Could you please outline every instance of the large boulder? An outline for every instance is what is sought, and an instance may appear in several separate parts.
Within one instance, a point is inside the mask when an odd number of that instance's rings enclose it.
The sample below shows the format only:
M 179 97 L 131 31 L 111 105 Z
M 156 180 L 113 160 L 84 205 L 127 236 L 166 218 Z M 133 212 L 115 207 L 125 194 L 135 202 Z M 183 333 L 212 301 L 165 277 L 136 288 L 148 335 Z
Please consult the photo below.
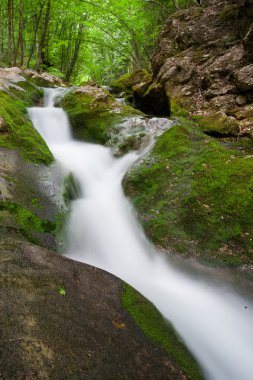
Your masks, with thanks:
M 236 85 L 239 90 L 243 92 L 246 92 L 250 90 L 253 90 L 253 64 L 250 64 L 240 69 L 234 73 L 234 77 Z
M 187 375 L 183 374 L 164 349 L 144 336 L 122 305 L 122 296 L 125 292 L 122 281 L 107 273 L 93 267 L 70 260 L 40 247 L 24 241 L 7 238 L 1 240 L 0 251 L 1 272 L 0 277 L 1 286 L 0 301 L 1 322 L 0 327 L 1 342 L 0 373 L 4 379 L 24 378 L 29 379 L 124 379 L 164 379 L 168 377 L 174 380 L 191 379 Z M 161 315 L 153 308 L 151 315 L 157 315 L 157 324 Z M 147 301 L 139 295 L 138 302 L 144 306 Z M 135 311 L 139 311 L 137 303 Z M 149 303 L 148 308 L 153 307 Z
M 61 105 L 68 114 L 73 128 L 73 133 L 76 138 L 87 141 L 104 144 L 111 138 L 111 132 L 115 126 L 123 122 L 126 117 L 137 115 L 142 115 L 142 113 L 129 106 L 123 105 L 116 101 L 114 97 L 101 87 L 94 84 L 88 83 L 70 91 L 61 100 Z

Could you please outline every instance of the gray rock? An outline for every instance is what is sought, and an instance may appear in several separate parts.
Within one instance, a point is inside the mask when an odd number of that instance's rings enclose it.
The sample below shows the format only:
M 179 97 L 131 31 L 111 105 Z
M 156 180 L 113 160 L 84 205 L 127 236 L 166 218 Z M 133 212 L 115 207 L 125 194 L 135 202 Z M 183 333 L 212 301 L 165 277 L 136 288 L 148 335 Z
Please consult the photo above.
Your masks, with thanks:
M 237 105 L 239 106 L 243 106 L 247 104 L 247 97 L 243 95 L 238 95 L 235 100 Z
M 212 98 L 209 102 L 209 106 L 210 104 L 213 109 L 224 111 L 225 113 L 233 110 L 236 108 L 235 95 L 233 94 L 225 94 L 227 95 L 223 95 Z
M 245 92 L 253 89 L 253 64 L 250 64 L 235 72 L 234 75 L 235 82 L 238 89 Z

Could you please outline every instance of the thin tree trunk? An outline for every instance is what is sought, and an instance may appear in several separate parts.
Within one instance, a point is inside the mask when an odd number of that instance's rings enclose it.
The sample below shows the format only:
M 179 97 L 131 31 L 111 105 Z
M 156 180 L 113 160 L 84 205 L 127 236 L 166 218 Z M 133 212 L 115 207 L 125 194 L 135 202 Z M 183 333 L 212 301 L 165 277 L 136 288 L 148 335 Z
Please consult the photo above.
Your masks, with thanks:
M 29 56 L 27 62 L 27 68 L 31 67 L 30 66 L 30 62 L 33 56 L 35 49 L 36 45 L 37 37 L 40 21 L 42 14 L 45 3 L 45 1 L 43 1 L 40 6 L 40 7 L 37 19 L 36 20 L 34 31 L 34 35 L 33 42 L 31 47 Z
M 24 4 L 23 0 L 20 0 L 19 19 L 19 31 L 17 45 L 15 51 L 15 55 L 14 62 L 16 63 L 19 50 L 20 47 L 20 65 L 18 66 L 22 67 L 23 66 L 24 58 L 24 43 L 23 39 L 24 25 L 24 18 L 23 16 Z
M 12 17 L 13 5 L 13 0 L 8 0 L 7 6 L 8 16 L 8 64 L 10 68 L 12 65 L 13 54 L 12 45 L 13 47 L 12 40 L 12 30 L 13 32 L 12 23 L 13 21 Z
M 75 46 L 73 55 L 68 69 L 65 76 L 66 81 L 69 81 L 70 78 L 74 69 L 78 56 L 80 48 L 82 35 L 83 29 L 83 24 L 79 24 L 78 33 L 75 43 Z
M 49 24 L 50 16 L 50 12 L 51 4 L 50 0 L 47 0 L 45 12 L 45 15 L 44 24 L 41 37 L 39 42 L 38 49 L 38 58 L 37 67 L 38 71 L 43 70 L 44 66 L 46 66 L 47 62 L 46 61 L 45 51 L 46 45 L 46 38 Z

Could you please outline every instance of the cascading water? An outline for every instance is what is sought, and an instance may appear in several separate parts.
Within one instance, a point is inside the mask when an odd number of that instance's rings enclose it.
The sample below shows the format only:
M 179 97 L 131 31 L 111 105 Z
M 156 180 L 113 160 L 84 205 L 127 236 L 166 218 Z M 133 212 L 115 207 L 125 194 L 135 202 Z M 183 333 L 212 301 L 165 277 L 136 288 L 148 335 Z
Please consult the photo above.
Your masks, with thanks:
M 135 153 L 130 153 L 121 158 L 115 159 L 108 148 L 97 145 L 79 142 L 72 139 L 67 118 L 62 109 L 53 108 L 53 98 L 57 90 L 46 90 L 46 108 L 30 108 L 29 113 L 35 127 L 44 138 L 60 165 L 73 173 L 80 183 L 82 197 L 72 203 L 68 234 L 69 246 L 67 255 L 76 260 L 91 264 L 111 272 L 136 288 L 158 308 L 164 316 L 172 322 L 176 329 L 199 362 L 207 379 L 212 380 L 252 380 L 253 374 L 253 304 L 226 287 L 185 273 L 167 260 L 147 240 L 133 213 L 131 206 L 124 196 L 121 186 L 121 180 L 127 171 L 140 156 Z

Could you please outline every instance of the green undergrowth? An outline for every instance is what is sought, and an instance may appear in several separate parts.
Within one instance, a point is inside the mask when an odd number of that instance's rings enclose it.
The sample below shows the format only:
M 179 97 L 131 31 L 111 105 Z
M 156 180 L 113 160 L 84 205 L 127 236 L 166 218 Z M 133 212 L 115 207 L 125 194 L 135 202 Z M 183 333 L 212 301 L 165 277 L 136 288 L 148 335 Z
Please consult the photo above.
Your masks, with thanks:
M 123 306 L 131 316 L 138 326 L 148 338 L 157 343 L 166 350 L 174 361 L 186 375 L 188 375 L 190 379 L 195 380 L 204 379 L 196 362 L 182 341 L 177 335 L 172 325 L 167 321 L 163 317 L 157 309 L 148 301 L 129 285 L 124 284 L 122 298 L 122 302 Z
M 62 100 L 61 104 L 64 110 L 67 112 L 71 122 L 74 136 L 79 139 L 95 143 L 104 144 L 110 139 L 110 130 L 117 124 L 123 121 L 128 116 L 141 114 L 140 112 L 129 106 L 124 106 L 117 104 L 113 98 L 109 95 L 103 100 L 97 100 L 92 96 L 83 93 L 69 92 Z
M 253 178 L 252 174 L 253 158 L 247 151 L 226 146 L 201 132 L 197 125 L 185 119 L 180 119 L 176 125 L 159 137 L 152 152 L 136 167 L 129 174 L 123 183 L 127 193 L 131 198 L 140 215 L 141 221 L 148 236 L 159 246 L 187 255 L 193 254 L 207 259 L 234 265 L 253 262 Z
M 3 91 L 0 91 L 0 115 L 4 120 L 6 126 L 4 131 L 0 131 L 0 147 L 11 149 L 18 150 L 24 159 L 30 161 L 37 163 L 49 164 L 53 161 L 53 157 L 46 144 L 42 138 L 34 128 L 27 114 L 26 106 L 29 105 L 25 100 L 18 99 L 16 94 L 12 96 Z M 23 93 L 19 92 L 20 97 L 23 97 Z

